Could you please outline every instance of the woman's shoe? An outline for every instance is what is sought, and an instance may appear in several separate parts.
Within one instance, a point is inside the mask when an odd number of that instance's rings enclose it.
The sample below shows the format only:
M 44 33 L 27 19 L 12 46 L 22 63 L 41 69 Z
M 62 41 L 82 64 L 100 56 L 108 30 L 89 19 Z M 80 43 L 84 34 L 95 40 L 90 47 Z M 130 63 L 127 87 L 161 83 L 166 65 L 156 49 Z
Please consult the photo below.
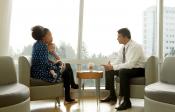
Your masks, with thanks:
M 72 87 L 70 88 L 77 89 L 79 88 L 78 84 L 74 84 L 70 86 Z
M 65 105 L 68 104 L 72 103 L 76 103 L 78 102 L 74 99 L 65 99 L 64 103 Z

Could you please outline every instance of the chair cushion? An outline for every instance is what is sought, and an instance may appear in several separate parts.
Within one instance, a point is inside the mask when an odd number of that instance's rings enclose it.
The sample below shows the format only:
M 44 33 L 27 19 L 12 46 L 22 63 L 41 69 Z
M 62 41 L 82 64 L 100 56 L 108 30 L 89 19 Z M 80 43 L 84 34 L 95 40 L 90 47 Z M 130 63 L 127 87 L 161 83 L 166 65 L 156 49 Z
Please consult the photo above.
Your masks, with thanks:
M 62 81 L 57 82 L 53 83 L 55 82 L 52 83 L 48 82 L 38 79 L 30 78 L 30 86 L 45 86 L 57 84 L 62 83 Z
M 145 77 L 134 77 L 136 78 L 131 78 L 130 81 L 130 85 L 145 85 Z M 118 76 L 116 79 L 116 81 L 119 83 L 120 80 Z
M 157 101 L 166 103 L 171 104 L 175 104 L 175 85 L 163 83 L 164 82 L 158 82 L 153 84 L 152 84 L 145 87 L 145 96 L 147 96 L 149 98 Z
M 29 88 L 27 86 L 17 83 L 13 83 L 15 84 L 11 84 L 0 86 L 0 107 L 3 107 L 12 105 L 20 103 L 24 101 L 30 97 L 30 95 Z

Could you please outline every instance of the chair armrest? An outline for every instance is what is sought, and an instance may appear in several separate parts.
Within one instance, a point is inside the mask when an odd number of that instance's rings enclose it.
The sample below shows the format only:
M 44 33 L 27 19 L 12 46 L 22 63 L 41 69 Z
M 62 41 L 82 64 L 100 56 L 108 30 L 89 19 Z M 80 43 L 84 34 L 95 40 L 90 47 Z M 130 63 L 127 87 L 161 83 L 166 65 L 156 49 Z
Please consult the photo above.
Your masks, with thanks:
M 13 57 L 7 56 L 0 56 L 0 85 L 4 85 L 14 83 L 18 82 L 17 81 L 17 77 L 15 67 L 14 62 L 12 58 Z
M 147 60 L 146 62 L 145 69 L 145 84 L 148 85 L 152 83 L 157 82 L 158 78 L 158 58 L 154 56 L 150 56 Z
M 20 83 L 25 85 L 29 87 L 30 87 L 30 64 L 28 58 L 24 56 L 20 56 L 18 60 L 18 64 L 19 76 L 19 81 Z

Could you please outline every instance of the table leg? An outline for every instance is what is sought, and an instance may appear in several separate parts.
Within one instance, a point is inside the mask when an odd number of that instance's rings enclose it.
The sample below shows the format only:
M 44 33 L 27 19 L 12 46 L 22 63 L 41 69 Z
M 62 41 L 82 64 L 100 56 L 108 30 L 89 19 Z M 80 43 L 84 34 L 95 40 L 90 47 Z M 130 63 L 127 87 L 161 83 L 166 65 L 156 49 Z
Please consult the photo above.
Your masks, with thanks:
M 81 85 L 82 87 L 81 83 L 81 79 L 79 77 L 78 81 L 79 87 L 78 100 L 79 105 L 80 104 L 81 94 Z
M 100 79 L 98 79 L 100 78 L 96 79 L 96 88 L 97 100 L 97 107 L 99 105 L 100 95 Z

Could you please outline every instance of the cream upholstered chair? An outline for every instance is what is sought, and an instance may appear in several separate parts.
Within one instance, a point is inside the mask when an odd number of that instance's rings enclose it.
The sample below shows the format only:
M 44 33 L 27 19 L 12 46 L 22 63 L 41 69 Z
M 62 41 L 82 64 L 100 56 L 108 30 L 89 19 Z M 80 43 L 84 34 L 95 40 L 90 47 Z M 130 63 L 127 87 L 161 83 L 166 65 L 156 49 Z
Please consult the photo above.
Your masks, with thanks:
M 52 99 L 56 99 L 55 102 L 55 107 L 57 103 L 60 105 L 59 97 L 62 96 L 63 96 L 63 82 L 58 83 L 54 84 L 51 84 L 51 83 L 36 79 L 31 78 L 30 75 L 30 66 L 31 68 L 30 61 L 30 57 L 22 56 L 20 56 L 18 61 L 19 67 L 19 82 L 29 87 L 30 89 L 30 94 L 31 100 L 41 100 Z
M 22 84 L 18 83 L 17 82 L 17 77 L 13 60 L 11 57 L 7 56 L 1 56 L 0 59 L 0 112 L 30 112 L 30 97 L 29 88 Z
M 130 81 L 130 94 L 132 98 L 144 98 L 144 89 L 146 85 L 153 83 L 157 81 L 158 67 L 158 58 L 154 56 L 150 56 L 146 61 L 145 66 L 145 77 L 141 77 L 131 78 Z M 118 76 L 116 80 L 117 86 L 116 84 L 117 88 L 116 90 L 118 95 L 119 91 L 119 80 Z
M 166 57 L 163 63 L 160 74 L 160 81 L 157 82 L 149 85 L 145 87 L 145 97 L 144 95 L 145 107 L 144 105 L 145 109 L 144 112 L 175 112 L 175 57 Z

